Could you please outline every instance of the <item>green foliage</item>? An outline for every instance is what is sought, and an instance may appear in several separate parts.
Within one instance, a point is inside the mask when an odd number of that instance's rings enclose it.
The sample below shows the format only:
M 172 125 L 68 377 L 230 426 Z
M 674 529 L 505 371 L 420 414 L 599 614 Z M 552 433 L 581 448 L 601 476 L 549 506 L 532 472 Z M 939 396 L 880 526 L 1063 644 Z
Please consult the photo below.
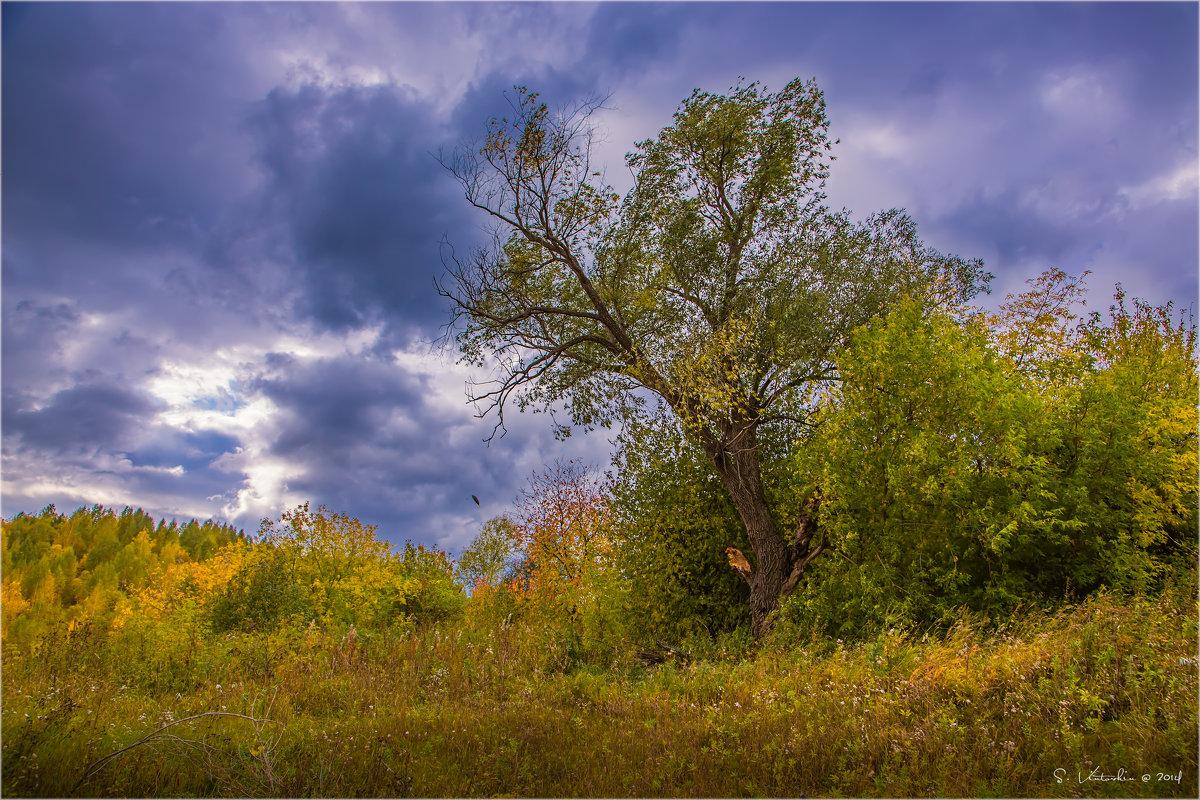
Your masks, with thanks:
M 831 397 L 819 431 L 797 454 L 797 470 L 822 486 L 822 525 L 838 555 L 814 564 L 807 591 L 794 598 L 791 606 L 821 620 L 834 635 L 849 636 L 882 624 L 950 622 L 962 605 L 988 609 L 992 577 L 1006 569 L 985 532 L 1022 511 L 1028 535 L 1055 534 L 1057 521 L 1021 504 L 1030 500 L 1028 489 L 1044 483 L 1043 462 L 1026 446 L 1045 439 L 1045 415 L 1038 398 L 1026 394 L 988 349 L 986 333 L 977 323 L 960 326 L 945 313 L 927 313 L 921 304 L 910 301 L 887 318 L 859 331 L 840 366 L 844 383 Z
M 293 548 L 263 543 L 253 549 L 250 555 L 210 604 L 208 614 L 213 631 L 217 634 L 232 630 L 265 633 L 273 631 L 286 620 L 307 620 L 314 616 L 312 595 L 300 579 L 296 567 L 296 553 Z
M 456 565 L 456 576 L 462 585 L 468 589 L 480 586 L 495 586 L 512 566 L 517 550 L 517 533 L 515 523 L 505 515 L 486 521 L 480 531 L 462 553 Z
M 508 625 L 515 618 L 525 624 L 545 624 L 556 631 L 548 636 L 556 650 L 560 645 L 564 654 L 555 669 L 569 668 L 579 663 L 611 663 L 630 630 L 628 608 L 628 577 L 614 550 L 613 507 L 608 488 L 591 467 L 572 461 L 558 461 L 546 470 L 532 474 L 511 516 L 492 520 L 464 555 L 464 560 L 479 553 L 484 543 L 493 551 L 491 574 L 499 573 L 504 563 L 497 555 L 512 559 L 499 582 L 476 580 L 472 597 L 472 617 Z
M 3 629 L 5 651 L 40 652 L 44 638 L 65 625 L 74 630 L 90 625 L 103 630 L 111 626 L 130 608 L 130 598 L 153 586 L 170 568 L 190 560 L 181 547 L 177 526 L 156 526 L 144 511 L 127 508 L 119 512 L 97 505 L 63 516 L 51 505 L 36 516 L 20 514 L 2 523 L 4 594 Z M 244 539 L 242 533 L 228 526 L 208 522 L 194 526 L 219 547 Z
M 1132 311 L 1126 307 L 1124 292 L 1119 289 L 1107 320 L 1093 312 L 1081 330 L 1083 349 L 1092 361 L 1066 415 L 1059 453 L 1067 495 L 1075 513 L 1097 531 L 1095 550 L 1101 571 L 1092 582 L 1142 591 L 1157 584 L 1166 557 L 1181 551 L 1194 560 L 1197 540 L 1197 398 L 1196 329 L 1194 320 L 1182 315 L 1173 320 L 1171 304 L 1156 308 L 1136 299 Z
M 721 483 L 702 454 L 688 443 L 670 419 L 659 419 L 660 430 L 651 431 L 645 426 L 626 426 L 621 435 L 613 494 L 619 535 L 618 558 L 630 583 L 629 600 L 630 627 L 648 638 L 662 636 L 675 641 L 696 633 L 716 634 L 749 623 L 747 587 L 729 567 L 724 550 L 729 542 L 746 549 L 745 531 Z
M 273 631 L 289 621 L 294 627 L 304 622 L 337 631 L 405 629 L 412 621 L 434 621 L 451 617 L 460 612 L 465 598 L 453 579 L 453 565 L 444 552 L 408 542 L 402 554 L 393 553 L 388 543 L 375 537 L 375 527 L 322 506 L 313 511 L 305 504 L 283 514 L 278 522 L 264 521 L 258 541 L 243 564 L 210 603 L 209 612 L 215 630 Z
M 1095 314 L 1082 324 L 1064 304 L 1078 293 L 1078 282 L 1059 273 L 1040 279 L 1030 293 L 1011 300 L 1000 319 L 957 318 L 912 301 L 857 333 L 840 366 L 844 382 L 829 397 L 818 432 L 793 461 L 798 480 L 818 483 L 824 496 L 821 524 L 837 553 L 813 565 L 806 590 L 792 599 L 788 611 L 796 620 L 844 637 L 867 635 L 880 626 L 950 624 L 964 606 L 998 620 L 1021 604 L 1051 605 L 1105 587 L 1142 592 L 1159 585 L 1171 561 L 1194 559 L 1196 536 L 1196 373 L 1194 324 L 1172 321 L 1170 307 L 1126 310 L 1120 293 L 1107 321 Z
M 462 589 L 456 581 L 454 563 L 444 551 L 408 542 L 400 559 L 400 572 L 404 577 L 405 595 L 398 608 L 417 623 L 433 623 L 457 617 L 465 607 L 466 599 Z

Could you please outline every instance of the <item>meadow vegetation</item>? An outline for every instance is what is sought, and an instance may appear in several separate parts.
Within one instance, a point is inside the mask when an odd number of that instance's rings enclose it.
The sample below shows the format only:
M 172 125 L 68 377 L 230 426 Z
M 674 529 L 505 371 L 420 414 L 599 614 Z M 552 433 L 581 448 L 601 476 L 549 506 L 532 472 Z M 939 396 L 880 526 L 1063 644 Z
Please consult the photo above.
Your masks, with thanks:
M 34 654 L 5 659 L 3 714 L 4 790 L 8 796 L 923 796 L 1195 796 L 1197 715 L 1195 585 L 1182 582 L 1157 598 L 1119 598 L 1107 592 L 1053 613 L 1029 612 L 998 628 L 967 618 L 945 633 L 925 637 L 893 629 L 854 643 L 773 635 L 752 652 L 746 637 L 730 635 L 688 643 L 694 661 L 642 666 L 633 649 L 596 647 L 583 631 L 531 613 L 514 615 L 504 597 L 471 604 L 459 619 L 349 638 L 298 626 L 265 636 L 243 633 L 198 637 L 153 626 L 115 638 L 84 629 L 52 637 Z M 1135 777 L 1134 782 L 1087 781 L 1093 771 Z M 91 774 L 88 765 L 143 740 Z

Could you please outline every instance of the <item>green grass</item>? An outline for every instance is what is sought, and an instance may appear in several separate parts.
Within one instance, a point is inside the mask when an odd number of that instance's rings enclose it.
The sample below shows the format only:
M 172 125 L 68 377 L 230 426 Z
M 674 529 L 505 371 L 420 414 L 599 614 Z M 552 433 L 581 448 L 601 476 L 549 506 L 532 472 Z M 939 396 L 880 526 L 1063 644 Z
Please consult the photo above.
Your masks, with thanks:
M 1195 597 L 1185 591 L 1155 599 L 1100 596 L 1052 615 L 1028 614 L 1000 630 L 964 624 L 941 637 L 914 637 L 895 631 L 861 644 L 765 642 L 756 652 L 720 657 L 716 646 L 689 665 L 637 666 L 632 645 L 597 653 L 562 631 L 530 623 L 497 625 L 472 617 L 395 638 L 330 639 L 301 631 L 259 640 L 244 636 L 155 638 L 139 659 L 130 656 L 137 638 L 78 635 L 48 643 L 39 656 L 6 656 L 3 667 L 3 793 L 8 796 L 890 796 L 1197 796 L 1197 613 Z M 218 710 L 250 717 L 208 716 L 174 726 L 122 753 L 76 788 L 88 765 L 176 720 Z M 1120 771 L 1134 781 L 1091 780 Z

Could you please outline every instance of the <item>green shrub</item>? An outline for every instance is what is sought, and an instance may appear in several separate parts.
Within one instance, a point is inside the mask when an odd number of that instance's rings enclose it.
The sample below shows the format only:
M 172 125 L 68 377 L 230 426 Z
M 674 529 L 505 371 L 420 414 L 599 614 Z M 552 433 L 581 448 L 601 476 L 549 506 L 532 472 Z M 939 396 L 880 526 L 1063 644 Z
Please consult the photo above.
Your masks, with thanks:
M 253 548 L 247 560 L 211 602 L 209 608 L 209 619 L 215 633 L 223 633 L 227 631 L 272 632 L 285 620 L 291 618 L 310 618 L 314 612 L 312 598 L 294 566 L 298 555 L 293 548 L 264 543 Z

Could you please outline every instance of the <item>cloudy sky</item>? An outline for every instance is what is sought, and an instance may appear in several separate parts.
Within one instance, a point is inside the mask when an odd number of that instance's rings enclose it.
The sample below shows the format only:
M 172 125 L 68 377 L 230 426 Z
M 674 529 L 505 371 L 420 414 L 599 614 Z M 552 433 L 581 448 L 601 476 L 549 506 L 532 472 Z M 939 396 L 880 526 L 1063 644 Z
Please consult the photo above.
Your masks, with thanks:
M 492 423 L 476 420 L 463 392 L 470 374 L 431 346 L 448 316 L 433 287 L 443 235 L 463 249 L 480 241 L 486 229 L 431 154 L 479 134 L 488 115 L 504 110 L 503 89 L 523 83 L 562 103 L 593 93 L 611 96 L 600 119 L 610 179 L 622 181 L 622 157 L 635 141 L 655 134 L 694 87 L 722 91 L 743 75 L 776 90 L 794 76 L 815 77 L 826 94 L 837 150 L 829 196 L 858 215 L 897 206 L 910 210 L 929 245 L 986 261 L 999 297 L 1046 269 L 1093 270 L 1091 304 L 1103 308 L 1116 282 L 1155 302 L 1194 303 L 1197 293 L 1197 4 L 797 3 L 25 4 L 3 3 L 2 337 L 3 517 L 55 503 L 62 512 L 93 503 L 140 506 L 157 515 L 224 519 L 255 531 L 259 519 L 308 499 L 360 517 L 395 542 L 409 538 L 457 549 L 511 502 L 531 472 L 561 455 L 607 465 L 608 443 L 602 434 L 555 442 L 546 416 L 513 417 L 506 437 L 484 446 Z

